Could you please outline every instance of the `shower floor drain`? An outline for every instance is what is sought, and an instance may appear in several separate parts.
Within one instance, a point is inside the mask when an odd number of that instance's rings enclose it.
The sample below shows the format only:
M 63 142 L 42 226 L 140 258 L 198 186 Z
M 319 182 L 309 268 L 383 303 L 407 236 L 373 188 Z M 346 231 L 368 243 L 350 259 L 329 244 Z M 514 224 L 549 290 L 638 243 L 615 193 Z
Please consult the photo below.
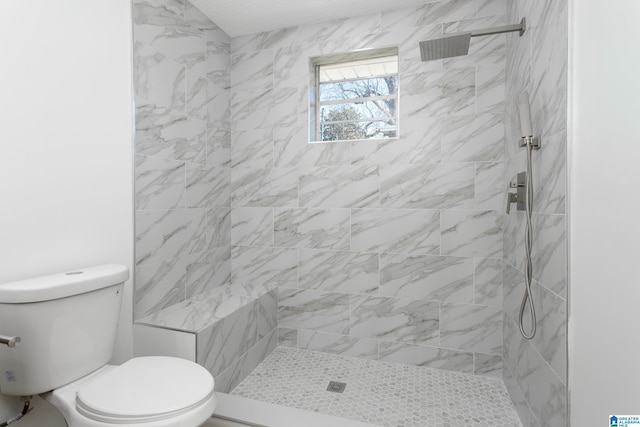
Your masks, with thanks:
M 327 386 L 327 391 L 339 393 L 343 393 L 346 387 L 346 383 L 338 382 L 334 381 L 330 381 L 328 387 Z

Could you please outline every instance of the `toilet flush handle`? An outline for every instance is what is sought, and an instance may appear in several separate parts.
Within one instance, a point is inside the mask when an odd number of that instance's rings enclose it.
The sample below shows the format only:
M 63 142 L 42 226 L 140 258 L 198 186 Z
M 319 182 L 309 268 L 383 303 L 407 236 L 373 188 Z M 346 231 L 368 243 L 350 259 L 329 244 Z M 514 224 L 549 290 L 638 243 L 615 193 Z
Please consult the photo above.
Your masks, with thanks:
M 20 337 L 12 337 L 4 336 L 0 335 L 0 344 L 4 344 L 8 346 L 9 347 L 15 347 L 16 343 L 18 343 L 21 341 Z

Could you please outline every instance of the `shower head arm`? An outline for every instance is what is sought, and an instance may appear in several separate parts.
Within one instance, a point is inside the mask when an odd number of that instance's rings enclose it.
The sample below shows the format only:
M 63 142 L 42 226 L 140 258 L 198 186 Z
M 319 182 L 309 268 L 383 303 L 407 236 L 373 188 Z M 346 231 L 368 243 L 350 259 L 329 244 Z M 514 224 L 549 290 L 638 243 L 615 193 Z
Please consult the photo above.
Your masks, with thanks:
M 521 37 L 526 30 L 526 18 L 522 18 L 519 24 L 510 25 L 485 29 L 475 30 L 471 31 L 471 37 L 474 37 L 491 35 L 518 31 Z

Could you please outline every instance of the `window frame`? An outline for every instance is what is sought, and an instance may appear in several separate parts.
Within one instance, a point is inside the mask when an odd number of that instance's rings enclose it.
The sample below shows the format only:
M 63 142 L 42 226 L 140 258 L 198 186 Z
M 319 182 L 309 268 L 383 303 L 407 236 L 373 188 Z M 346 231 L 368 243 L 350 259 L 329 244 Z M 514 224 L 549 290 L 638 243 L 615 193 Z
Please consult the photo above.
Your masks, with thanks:
M 396 92 L 392 95 L 386 95 L 326 101 L 320 101 L 320 85 L 325 82 L 320 82 L 320 68 L 325 65 L 347 63 L 362 60 L 395 56 L 399 65 L 398 46 L 378 49 L 365 49 L 347 53 L 324 55 L 310 58 L 310 73 L 312 78 L 310 83 L 309 134 L 309 143 L 323 143 L 345 141 L 393 140 L 399 138 L 399 77 L 400 73 L 382 74 L 369 77 L 345 79 L 339 82 L 358 81 L 396 76 Z M 370 118 L 324 122 L 320 121 L 321 110 L 323 106 L 383 100 L 396 99 L 395 116 L 382 117 L 378 120 Z M 320 139 L 322 125 L 331 124 L 367 122 L 376 121 L 382 122 L 394 118 L 396 130 L 394 137 L 374 138 L 358 138 L 343 140 L 332 140 L 324 141 Z

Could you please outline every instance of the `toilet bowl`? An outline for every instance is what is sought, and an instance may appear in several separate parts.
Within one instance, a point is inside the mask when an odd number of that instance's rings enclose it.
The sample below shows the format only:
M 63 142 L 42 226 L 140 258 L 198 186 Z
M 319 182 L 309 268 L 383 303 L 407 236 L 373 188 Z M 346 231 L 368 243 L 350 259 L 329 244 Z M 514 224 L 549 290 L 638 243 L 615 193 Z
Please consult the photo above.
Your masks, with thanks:
M 70 427 L 134 426 L 139 427 L 192 427 L 201 425 L 211 416 L 216 404 L 213 378 L 203 367 L 185 360 L 169 357 L 154 356 L 134 358 L 119 366 L 107 365 L 82 378 L 43 395 L 43 398 L 60 410 Z

